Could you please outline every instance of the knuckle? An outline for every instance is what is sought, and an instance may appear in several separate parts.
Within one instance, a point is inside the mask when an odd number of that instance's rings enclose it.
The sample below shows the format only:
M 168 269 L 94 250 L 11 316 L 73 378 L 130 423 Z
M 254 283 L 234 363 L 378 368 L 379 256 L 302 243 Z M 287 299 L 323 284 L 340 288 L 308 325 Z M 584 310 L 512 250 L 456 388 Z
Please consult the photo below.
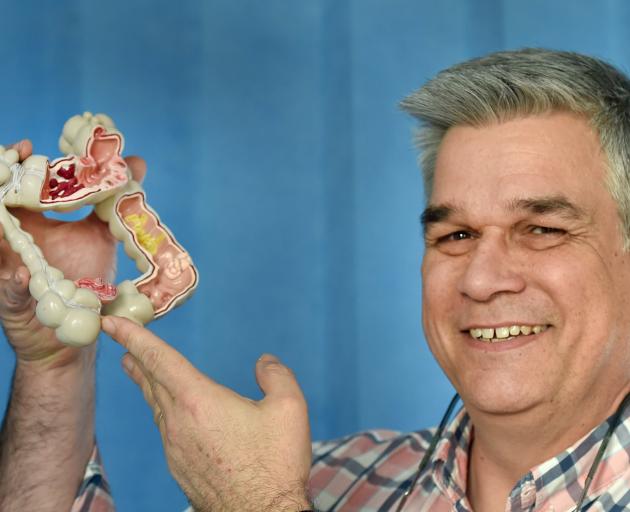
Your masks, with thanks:
M 121 324 L 118 328 L 121 333 L 121 338 L 130 351 L 134 351 L 137 350 L 137 346 L 141 343 L 141 338 L 138 334 L 133 328 L 135 326 L 130 326 L 126 324 Z
M 194 419 L 198 419 L 201 413 L 201 409 L 200 401 L 196 395 L 192 393 L 184 393 L 181 397 L 181 404 L 186 413 Z
M 164 435 L 169 444 L 173 446 L 176 445 L 179 439 L 178 429 L 170 418 L 165 418 L 164 425 Z
M 143 339 L 141 330 L 139 326 L 133 322 L 125 318 L 118 318 L 116 321 L 116 336 L 122 344 L 126 346 L 130 351 L 137 350 L 138 346 L 141 345 Z
M 160 358 L 160 354 L 158 350 L 154 348 L 148 348 L 142 353 L 140 358 L 143 365 L 149 373 L 153 373 L 157 369 L 159 362 Z
M 291 414 L 300 413 L 306 410 L 306 404 L 304 399 L 300 396 L 286 395 L 277 399 L 277 406 L 287 414 Z

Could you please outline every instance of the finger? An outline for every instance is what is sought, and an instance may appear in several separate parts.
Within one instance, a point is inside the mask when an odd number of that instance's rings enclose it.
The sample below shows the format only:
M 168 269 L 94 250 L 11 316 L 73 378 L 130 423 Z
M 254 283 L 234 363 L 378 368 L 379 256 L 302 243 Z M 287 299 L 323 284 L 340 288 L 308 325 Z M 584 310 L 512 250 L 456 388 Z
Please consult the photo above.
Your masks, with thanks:
M 157 402 L 158 406 L 164 409 L 172 407 L 173 401 L 173 397 L 164 386 L 152 379 L 147 370 L 143 367 L 142 363 L 129 353 L 123 355 L 122 364 L 125 371 L 133 379 L 136 375 L 138 380 L 137 384 L 146 383 L 147 389 L 141 386 L 147 400 L 151 400 Z
M 11 274 L 7 278 L 0 279 L 0 287 L 2 290 L 3 299 L 0 309 L 9 312 L 14 313 L 22 311 L 30 307 L 31 297 L 28 286 L 30 275 L 26 267 L 20 266 Z
M 16 269 L 13 275 L 8 288 L 8 292 L 12 298 L 21 299 L 31 296 L 28 287 L 30 279 L 30 273 L 26 267 L 22 265 Z
M 278 398 L 298 398 L 303 400 L 303 394 L 292 371 L 284 365 L 273 355 L 265 354 L 256 362 L 256 379 L 260 388 L 267 398 L 275 399 Z
M 199 377 L 199 372 L 177 351 L 147 329 L 127 319 L 113 316 L 105 316 L 102 321 L 103 330 L 124 347 L 141 363 L 149 378 L 162 384 L 174 396 L 178 395 L 189 387 L 191 381 Z
M 125 160 L 131 172 L 133 178 L 137 183 L 142 183 L 146 174 L 147 166 L 146 162 L 143 158 L 136 156 L 127 156 Z
M 32 142 L 28 139 L 23 139 L 16 143 L 9 146 L 9 148 L 15 149 L 18 153 L 20 162 L 24 160 L 32 154 Z
M 6 278 L 12 277 L 18 267 L 24 266 L 21 258 L 19 254 L 13 251 L 8 241 L 4 237 L 4 230 L 0 228 L 0 277 L 7 279 Z
M 171 413 L 173 408 L 173 402 L 172 398 L 165 388 L 159 384 L 152 381 L 147 375 L 140 362 L 134 358 L 131 354 L 128 353 L 123 356 L 122 363 L 125 372 L 141 390 L 145 400 L 153 412 L 154 419 L 157 415 L 162 410 L 164 414 Z

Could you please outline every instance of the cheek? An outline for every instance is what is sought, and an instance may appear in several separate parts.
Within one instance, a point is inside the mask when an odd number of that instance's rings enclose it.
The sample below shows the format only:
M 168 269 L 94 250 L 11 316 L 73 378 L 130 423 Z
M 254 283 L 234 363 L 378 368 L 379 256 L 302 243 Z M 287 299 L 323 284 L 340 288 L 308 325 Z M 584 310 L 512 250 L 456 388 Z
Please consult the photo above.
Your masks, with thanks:
M 456 266 L 443 261 L 424 260 L 422 268 L 422 317 L 424 330 L 428 345 L 439 362 L 444 363 L 441 353 L 448 351 L 447 346 L 451 327 L 456 324 L 452 315 L 456 314 L 461 297 L 457 291 L 457 281 L 458 271 Z
M 456 284 L 457 280 L 457 272 L 453 265 L 450 265 L 445 262 L 436 261 L 432 258 L 427 257 L 423 262 L 422 269 L 422 300 L 424 320 L 426 323 L 434 315 L 440 317 L 453 306 L 457 296 L 457 288 Z
M 552 301 L 555 312 L 559 316 L 556 320 L 571 336 L 574 343 L 587 339 L 589 343 L 594 345 L 606 342 L 610 334 L 610 327 L 615 324 L 619 304 L 618 285 L 612 277 L 614 265 L 604 261 L 595 253 L 582 252 L 578 257 L 573 253 L 559 254 L 557 258 L 540 259 L 536 266 L 537 272 L 531 276 L 536 286 L 540 287 Z

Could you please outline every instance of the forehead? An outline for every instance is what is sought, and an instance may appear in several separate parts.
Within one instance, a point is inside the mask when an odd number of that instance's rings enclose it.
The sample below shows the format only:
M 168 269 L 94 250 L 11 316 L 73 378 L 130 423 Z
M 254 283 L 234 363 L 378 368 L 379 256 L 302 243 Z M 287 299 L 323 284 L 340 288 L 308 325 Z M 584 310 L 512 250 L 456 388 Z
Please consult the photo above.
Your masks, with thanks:
M 597 136 L 583 117 L 574 114 L 557 112 L 543 115 L 518 118 L 501 123 L 494 123 L 478 127 L 466 126 L 457 126 L 448 130 L 439 149 L 435 171 L 434 184 L 430 200 L 432 204 L 460 204 L 474 206 L 498 207 L 522 197 L 564 195 L 579 204 L 596 206 L 601 201 L 614 203 L 606 187 L 606 160 Z

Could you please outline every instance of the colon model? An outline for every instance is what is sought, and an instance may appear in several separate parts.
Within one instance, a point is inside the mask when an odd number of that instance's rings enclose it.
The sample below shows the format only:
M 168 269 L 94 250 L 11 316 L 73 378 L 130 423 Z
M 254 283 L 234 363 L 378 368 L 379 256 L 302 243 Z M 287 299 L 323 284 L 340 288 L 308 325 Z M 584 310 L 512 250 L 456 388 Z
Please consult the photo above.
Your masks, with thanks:
M 0 222 L 10 245 L 21 257 L 31 274 L 28 290 L 37 301 L 36 314 L 41 323 L 54 329 L 59 340 L 66 344 L 78 346 L 92 343 L 100 332 L 100 313 L 123 316 L 143 324 L 166 313 L 187 299 L 198 285 L 198 273 L 186 251 L 181 247 L 153 209 L 147 204 L 144 190 L 133 180 L 121 153 L 125 141 L 108 116 L 86 113 L 66 121 L 59 147 L 67 156 L 50 162 L 46 156 L 34 155 L 19 164 L 15 150 L 0 150 Z M 135 262 L 142 275 L 133 281 L 124 281 L 116 286 L 101 279 L 86 276 L 75 281 L 65 279 L 62 272 L 48 264 L 30 234 L 22 230 L 17 219 L 10 214 L 6 207 L 23 207 L 37 211 L 68 211 L 89 204 L 95 205 L 95 211 L 99 218 L 107 223 L 113 236 L 124 244 L 125 251 Z

